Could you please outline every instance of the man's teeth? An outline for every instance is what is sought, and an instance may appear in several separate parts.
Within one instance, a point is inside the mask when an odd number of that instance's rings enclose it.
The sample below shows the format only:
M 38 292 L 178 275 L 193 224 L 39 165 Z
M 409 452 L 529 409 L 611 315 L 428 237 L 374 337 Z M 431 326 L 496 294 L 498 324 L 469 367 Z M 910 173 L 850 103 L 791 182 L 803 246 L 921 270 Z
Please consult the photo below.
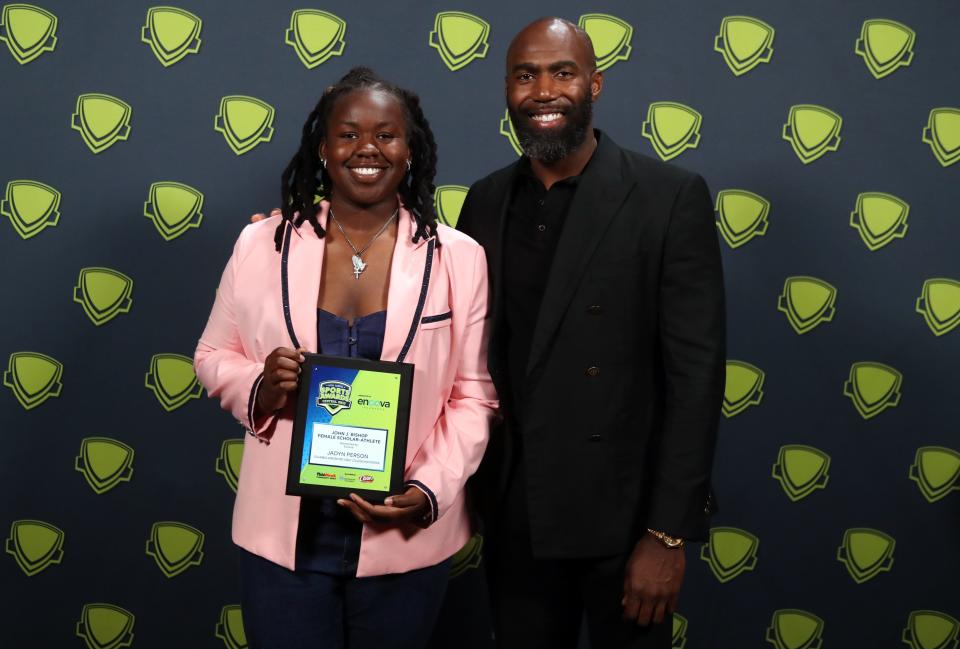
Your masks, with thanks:
M 352 168 L 351 171 L 359 175 L 368 176 L 372 176 L 377 174 L 381 172 L 383 168 Z
M 546 123 L 558 120 L 562 117 L 562 113 L 550 113 L 548 114 L 539 114 L 532 116 L 533 121 L 534 120 L 542 123 Z

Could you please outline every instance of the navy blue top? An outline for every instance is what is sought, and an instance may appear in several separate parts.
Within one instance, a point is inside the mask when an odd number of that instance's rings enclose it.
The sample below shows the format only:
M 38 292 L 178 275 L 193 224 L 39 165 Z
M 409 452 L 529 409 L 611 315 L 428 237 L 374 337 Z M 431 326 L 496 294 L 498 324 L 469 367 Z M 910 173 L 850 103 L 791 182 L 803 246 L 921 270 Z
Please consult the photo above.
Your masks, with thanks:
M 340 576 L 352 576 L 356 574 L 362 526 L 348 511 L 337 505 L 334 498 L 308 498 L 301 498 L 296 555 L 296 568 Z M 318 349 L 323 354 L 354 358 L 380 359 L 386 323 L 386 311 L 381 311 L 357 318 L 351 327 L 348 321 L 324 310 L 317 309 Z

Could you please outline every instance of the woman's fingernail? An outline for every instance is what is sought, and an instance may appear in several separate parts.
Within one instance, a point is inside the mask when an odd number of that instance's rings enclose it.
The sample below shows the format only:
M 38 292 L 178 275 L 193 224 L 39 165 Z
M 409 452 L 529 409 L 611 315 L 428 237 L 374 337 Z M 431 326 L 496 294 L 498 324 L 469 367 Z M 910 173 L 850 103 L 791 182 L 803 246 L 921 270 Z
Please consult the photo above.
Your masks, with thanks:
M 384 504 L 388 506 L 393 506 L 393 498 L 387 498 L 384 500 Z

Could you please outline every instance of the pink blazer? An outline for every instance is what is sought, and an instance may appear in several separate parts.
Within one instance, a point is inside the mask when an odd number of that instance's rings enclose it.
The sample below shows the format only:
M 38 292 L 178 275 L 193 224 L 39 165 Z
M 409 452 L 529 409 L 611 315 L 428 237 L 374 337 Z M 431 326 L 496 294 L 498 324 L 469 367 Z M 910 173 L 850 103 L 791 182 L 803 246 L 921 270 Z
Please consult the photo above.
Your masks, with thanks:
M 437 238 L 412 244 L 415 222 L 407 210 L 400 208 L 398 235 L 391 267 L 386 326 L 381 359 L 402 360 L 415 365 L 405 476 L 428 494 L 435 520 L 427 529 L 414 531 L 363 527 L 357 577 L 396 573 L 433 565 L 451 556 L 467 542 L 470 532 L 463 491 L 465 481 L 477 469 L 488 440 L 488 424 L 498 405 L 486 364 L 488 284 L 485 256 L 479 245 L 464 234 L 440 224 Z M 277 254 L 273 238 L 279 215 L 245 227 L 222 276 L 210 318 L 197 346 L 194 362 L 197 376 L 208 392 L 247 429 L 233 518 L 233 539 L 240 547 L 293 570 L 300 498 L 284 495 L 293 416 L 289 407 L 275 417 L 252 419 L 253 401 L 267 354 L 279 346 L 317 350 L 316 314 L 324 245 L 309 223 L 287 227 L 283 254 Z M 318 218 L 326 228 L 327 202 L 323 202 Z

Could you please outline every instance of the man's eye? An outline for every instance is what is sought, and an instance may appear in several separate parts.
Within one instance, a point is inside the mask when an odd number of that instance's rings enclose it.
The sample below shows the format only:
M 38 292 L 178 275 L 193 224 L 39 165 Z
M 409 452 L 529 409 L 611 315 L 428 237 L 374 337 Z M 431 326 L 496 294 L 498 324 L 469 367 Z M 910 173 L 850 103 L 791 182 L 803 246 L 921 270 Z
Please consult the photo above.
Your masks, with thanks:
M 524 81 L 531 80 L 534 76 L 528 73 L 521 73 L 518 78 L 519 80 Z

